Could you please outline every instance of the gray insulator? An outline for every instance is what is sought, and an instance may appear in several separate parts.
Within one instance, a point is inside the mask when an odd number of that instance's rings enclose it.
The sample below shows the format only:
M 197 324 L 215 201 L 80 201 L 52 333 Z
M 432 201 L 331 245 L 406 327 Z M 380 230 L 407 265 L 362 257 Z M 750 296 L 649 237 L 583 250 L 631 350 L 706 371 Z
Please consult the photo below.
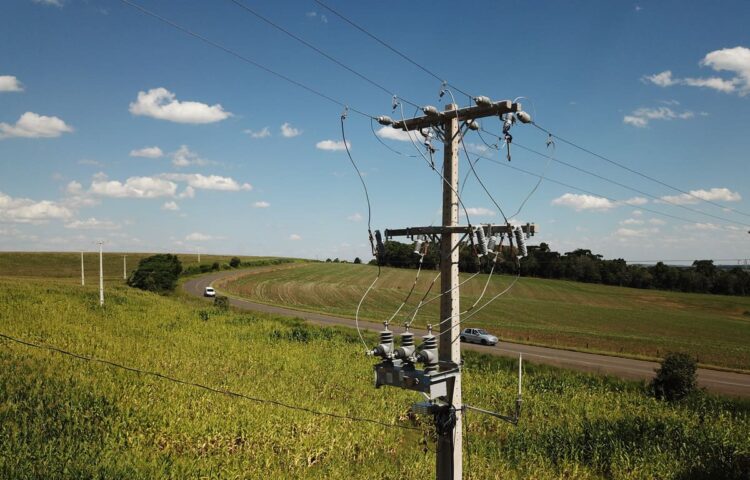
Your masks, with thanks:
M 429 105 L 422 107 L 423 112 L 427 115 L 430 116 L 438 116 L 441 114 L 440 113 L 436 107 Z
M 516 239 L 518 254 L 519 257 L 523 257 L 527 256 L 527 250 L 525 242 L 525 236 L 523 231 L 521 227 L 517 227 L 514 231 L 514 235 Z
M 424 370 L 426 373 L 436 371 L 438 368 L 438 357 L 437 340 L 435 336 L 431 334 L 429 334 L 422 337 L 423 341 L 420 347 L 420 351 L 417 355 L 417 360 L 425 365 Z
M 424 242 L 422 239 L 418 238 L 415 240 L 414 249 L 414 253 L 418 255 L 420 255 Z
M 378 116 L 377 119 L 378 123 L 382 125 L 387 126 L 391 125 L 394 123 L 392 119 L 388 116 Z
M 480 126 L 479 122 L 478 122 L 475 120 L 472 119 L 468 121 L 467 122 L 466 124 L 469 129 L 475 131 L 479 130 Z
M 372 355 L 387 359 L 393 351 L 393 333 L 387 329 L 380 332 L 380 345 L 376 346 L 371 352 Z
M 478 96 L 473 99 L 478 106 L 488 106 L 492 105 L 492 102 L 490 98 L 486 96 Z
M 488 246 L 483 227 L 479 226 L 476 231 L 478 244 L 480 251 L 481 255 L 488 255 Z
M 497 241 L 497 237 L 493 235 L 489 239 L 487 243 L 487 247 L 489 251 L 494 251 L 497 246 L 498 242 Z
M 531 123 L 532 120 L 531 115 L 524 111 L 520 111 L 516 113 L 516 118 L 517 116 L 518 120 L 525 124 Z
M 407 331 L 401 334 L 401 347 L 395 350 L 393 357 L 409 361 L 408 360 L 413 354 L 415 350 L 414 341 L 414 336 L 412 332 Z

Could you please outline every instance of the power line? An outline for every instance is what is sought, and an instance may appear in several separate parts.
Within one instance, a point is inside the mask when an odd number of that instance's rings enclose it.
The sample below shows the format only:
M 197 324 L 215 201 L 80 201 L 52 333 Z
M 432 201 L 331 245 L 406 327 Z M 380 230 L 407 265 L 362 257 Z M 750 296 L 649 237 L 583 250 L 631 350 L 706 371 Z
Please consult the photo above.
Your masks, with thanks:
M 139 5 L 128 0 L 120 0 L 122 3 L 164 23 L 207 44 L 256 67 L 283 80 L 331 102 L 343 108 L 348 108 L 356 113 L 368 118 L 376 118 L 371 115 L 350 106 L 345 103 L 315 89 L 288 76 L 263 65 L 250 58 L 176 23 Z
M 13 342 L 33 348 L 55 352 L 73 358 L 84 361 L 102 364 L 134 373 L 156 377 L 167 381 L 233 397 L 240 398 L 257 403 L 273 405 L 291 410 L 300 411 L 316 415 L 345 420 L 370 423 L 390 428 L 422 431 L 419 428 L 387 423 L 382 421 L 368 418 L 315 410 L 310 408 L 289 404 L 275 400 L 259 398 L 228 390 L 220 389 L 181 379 L 157 372 L 139 369 L 108 360 L 83 355 L 49 345 L 33 343 L 4 334 L 0 333 L 0 337 Z
M 532 123 L 535 127 L 553 137 L 571 146 L 602 160 L 607 162 L 620 168 L 649 180 L 693 198 L 720 208 L 728 210 L 741 215 L 750 217 L 750 214 L 745 213 L 718 203 L 700 197 L 690 192 L 686 191 L 660 180 L 636 170 L 605 156 L 592 151 L 571 141 L 557 135 L 534 122 Z

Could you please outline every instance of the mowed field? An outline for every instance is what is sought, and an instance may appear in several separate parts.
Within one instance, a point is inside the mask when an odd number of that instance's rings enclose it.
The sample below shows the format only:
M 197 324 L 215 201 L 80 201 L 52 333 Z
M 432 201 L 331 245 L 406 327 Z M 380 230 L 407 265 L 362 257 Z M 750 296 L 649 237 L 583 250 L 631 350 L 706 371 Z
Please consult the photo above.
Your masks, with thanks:
M 81 271 L 81 259 L 80 252 L 51 252 L 47 253 L 29 252 L 0 252 L 0 276 L 26 277 L 31 278 L 37 277 L 46 278 L 68 279 L 80 283 Z M 154 254 L 148 253 L 120 253 L 104 252 L 103 257 L 103 267 L 105 280 L 123 279 L 123 255 L 127 255 L 126 264 L 128 274 L 134 270 L 141 259 Z M 98 283 L 99 267 L 99 255 L 98 251 L 84 252 L 84 270 L 86 282 Z M 211 255 L 201 254 L 200 264 L 210 265 L 216 262 L 223 264 L 228 263 L 233 256 L 229 255 Z M 198 265 L 198 254 L 177 254 L 184 268 Z M 257 261 L 272 258 L 268 257 L 237 256 L 243 261 Z
M 45 345 L 253 397 L 256 401 L 200 390 L 195 387 L 31 347 L 0 337 L 0 479 L 71 479 L 238 478 L 264 479 L 379 478 L 434 478 L 434 438 L 430 419 L 409 415 L 410 405 L 422 397 L 404 390 L 372 387 L 372 359 L 364 356 L 355 331 L 321 328 L 270 315 L 215 311 L 207 302 L 184 296 L 160 296 L 128 288 L 121 282 L 110 281 L 105 307 L 99 307 L 96 284 L 84 287 L 58 279 L 0 277 L 0 333 L 36 344 Z M 746 479 L 750 466 L 750 403 L 701 394 L 673 405 L 652 399 L 642 384 L 525 363 L 523 413 L 518 427 L 470 411 L 465 426 L 465 479 L 611 479 Z M 504 413 L 511 411 L 516 389 L 516 361 L 465 352 L 464 399 L 469 404 Z M 289 409 L 268 400 L 317 411 L 376 420 L 397 428 Z
M 704 365 L 750 371 L 750 298 L 633 289 L 555 280 L 520 278 L 509 292 L 469 319 L 465 326 L 483 326 L 505 340 L 644 358 L 659 358 L 667 351 L 680 351 L 692 354 Z M 270 270 L 217 284 L 220 290 L 256 301 L 306 310 L 325 312 L 344 317 L 353 317 L 360 298 L 377 274 L 377 268 L 369 265 L 310 263 L 287 268 Z M 362 306 L 360 318 L 381 322 L 391 317 L 405 299 L 415 279 L 416 270 L 383 268 L 380 278 Z M 392 322 L 401 324 L 410 317 L 435 276 L 436 271 L 422 271 L 413 295 Z M 488 275 L 479 275 L 461 286 L 461 306 L 465 311 L 477 300 L 487 280 Z M 416 317 L 415 324 L 438 323 L 439 301 L 434 301 L 422 307 Z M 495 275 L 491 280 L 481 305 L 508 286 L 514 277 Z M 435 297 L 440 288 L 439 278 L 427 299 Z M 463 281 L 469 275 L 461 274 Z

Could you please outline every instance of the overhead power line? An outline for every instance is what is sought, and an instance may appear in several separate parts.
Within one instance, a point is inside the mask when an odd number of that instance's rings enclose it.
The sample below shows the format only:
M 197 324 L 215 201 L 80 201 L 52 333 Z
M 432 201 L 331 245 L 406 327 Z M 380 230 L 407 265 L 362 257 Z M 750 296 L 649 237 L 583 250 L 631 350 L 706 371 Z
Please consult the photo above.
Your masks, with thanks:
M 124 4 L 139 11 L 144 14 L 156 19 L 215 48 L 219 49 L 232 56 L 242 61 L 250 64 L 268 73 L 331 102 L 343 108 L 348 108 L 352 111 L 368 118 L 375 118 L 375 117 L 355 108 L 320 91 L 312 87 L 274 70 L 254 60 L 189 29 L 180 25 L 129 0 L 119 0 Z
M 193 387 L 215 393 L 221 394 L 262 404 L 268 404 L 287 409 L 304 412 L 315 415 L 345 420 L 370 423 L 390 428 L 421 431 L 420 428 L 388 423 L 379 420 L 362 417 L 315 410 L 310 408 L 291 404 L 271 399 L 265 399 L 223 389 L 219 389 L 194 382 L 180 379 L 161 373 L 132 367 L 108 360 L 87 356 L 62 349 L 54 346 L 34 343 L 0 333 L 0 338 L 33 348 L 55 352 L 79 360 L 101 364 L 138 374 L 156 377 L 174 383 Z

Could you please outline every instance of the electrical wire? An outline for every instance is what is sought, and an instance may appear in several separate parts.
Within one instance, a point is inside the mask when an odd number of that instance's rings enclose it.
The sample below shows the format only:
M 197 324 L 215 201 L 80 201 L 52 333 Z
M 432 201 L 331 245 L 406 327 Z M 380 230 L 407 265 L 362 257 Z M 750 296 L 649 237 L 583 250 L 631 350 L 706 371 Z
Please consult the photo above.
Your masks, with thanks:
M 405 298 L 395 312 L 391 315 L 387 321 L 388 324 L 390 324 L 392 320 L 396 317 L 401 310 L 406 304 L 411 296 L 417 284 L 422 268 L 424 256 L 420 254 L 420 258 L 416 275 L 411 287 L 408 293 Z
M 213 47 L 219 49 L 232 56 L 238 59 L 294 85 L 341 107 L 346 107 L 347 104 L 334 98 L 288 76 L 274 70 L 248 57 L 218 43 L 179 24 L 149 10 L 144 7 L 129 0 L 118 0 L 122 3 L 144 14 L 160 21 Z M 375 117 L 353 107 L 348 107 L 351 111 L 368 118 L 375 118 Z
M 390 146 L 384 142 L 376 132 L 374 128 L 374 121 L 371 117 L 370 122 L 371 130 L 374 136 L 378 141 L 380 143 L 389 150 L 394 153 L 398 155 L 403 156 L 410 158 L 417 158 L 417 155 L 409 155 L 402 152 Z
M 683 190 L 658 179 L 629 167 L 621 163 L 604 156 L 553 133 L 547 129 L 539 125 L 535 122 L 531 122 L 533 126 L 553 137 L 577 149 L 634 174 L 688 196 L 698 201 L 704 202 L 723 209 L 745 216 L 750 217 L 750 214 L 726 206 L 700 197 L 688 191 Z
M 68 351 L 54 346 L 34 343 L 0 333 L 0 338 L 33 348 L 50 351 L 83 361 L 101 364 L 138 374 L 156 377 L 170 382 L 200 389 L 262 404 L 269 404 L 286 409 L 305 412 L 310 414 L 345 420 L 370 423 L 390 428 L 422 431 L 418 428 L 402 425 L 388 423 L 378 420 L 368 418 L 315 410 L 310 408 L 291 404 L 275 400 L 256 397 L 224 389 L 216 388 L 190 381 L 179 379 L 163 373 L 136 368 L 108 360 L 84 355 Z

